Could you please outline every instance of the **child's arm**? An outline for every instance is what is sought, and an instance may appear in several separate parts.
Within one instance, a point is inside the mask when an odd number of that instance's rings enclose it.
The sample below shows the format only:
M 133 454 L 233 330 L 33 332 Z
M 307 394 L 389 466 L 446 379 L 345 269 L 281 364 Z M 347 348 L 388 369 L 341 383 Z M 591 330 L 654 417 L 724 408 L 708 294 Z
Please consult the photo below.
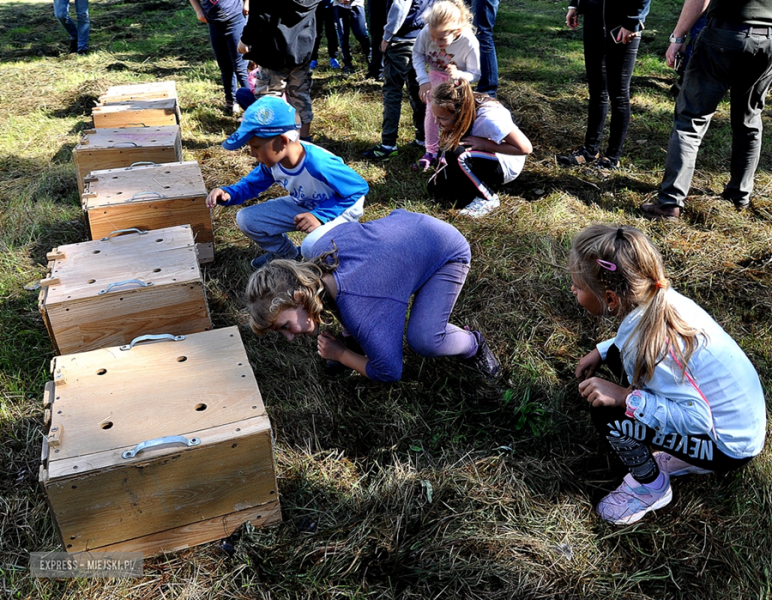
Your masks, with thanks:
M 199 21 L 203 23 L 207 23 L 207 19 L 199 1 L 200 0 L 189 0 L 190 4 L 194 10 L 196 14 Z
M 231 186 L 226 186 L 212 190 L 207 198 L 207 206 L 212 207 L 217 203 L 225 206 L 229 206 L 241 204 L 247 200 L 254 198 L 269 188 L 275 181 L 273 176 L 269 169 L 261 164 L 245 177 L 235 184 Z
M 603 406 L 608 407 L 623 406 L 630 390 L 599 377 L 592 377 L 583 381 L 579 384 L 579 390 L 582 396 L 593 406 Z
M 307 234 L 313 232 L 317 227 L 321 226 L 321 222 L 310 212 L 309 212 L 299 214 L 294 217 L 294 223 L 297 229 L 298 230 Z
M 597 347 L 584 356 L 579 362 L 575 371 L 576 378 L 582 381 L 591 377 L 597 370 L 603 364 L 604 360 Z
M 454 48 L 455 52 L 454 59 L 446 68 L 446 72 L 450 78 L 454 80 L 461 79 L 467 80 L 470 84 L 479 81 L 481 74 L 479 42 L 473 34 L 465 35 L 458 39 L 457 49 Z
M 326 332 L 322 332 L 317 338 L 318 353 L 321 357 L 327 360 L 334 360 L 356 371 L 360 374 L 369 378 L 366 370 L 369 359 L 365 356 L 354 352 L 349 349 L 334 336 Z
M 428 26 L 424 26 L 424 28 L 419 32 L 412 50 L 412 62 L 414 70 L 416 74 L 416 79 L 422 89 L 427 85 L 431 86 L 427 68 L 426 56 L 430 39 Z
M 230 195 L 221 188 L 214 188 L 209 194 L 206 199 L 206 206 L 209 208 L 213 208 L 219 202 L 225 204 L 230 199 Z
M 475 136 L 467 136 L 461 140 L 460 144 L 474 150 L 495 153 L 513 155 L 527 155 L 531 153 L 533 149 L 532 144 L 519 128 L 515 128 L 498 144 L 492 140 L 486 138 Z

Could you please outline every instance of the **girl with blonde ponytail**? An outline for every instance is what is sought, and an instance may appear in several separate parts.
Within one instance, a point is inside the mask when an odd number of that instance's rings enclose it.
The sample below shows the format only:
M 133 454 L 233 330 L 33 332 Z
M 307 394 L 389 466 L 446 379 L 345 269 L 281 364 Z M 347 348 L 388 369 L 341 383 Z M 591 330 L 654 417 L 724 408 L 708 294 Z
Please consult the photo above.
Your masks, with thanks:
M 572 279 L 572 292 L 580 305 L 594 315 L 610 315 L 622 321 L 615 338 L 603 342 L 580 360 L 576 370 L 581 395 L 591 404 L 592 420 L 629 472 L 621 486 L 601 500 L 596 511 L 605 520 L 619 524 L 633 523 L 672 500 L 670 477 L 692 473 L 724 472 L 743 466 L 763 449 L 766 424 L 764 396 L 756 370 L 736 343 L 700 306 L 673 290 L 656 247 L 635 228 L 594 225 L 580 232 L 573 241 L 569 262 Z M 619 378 L 620 384 L 593 375 L 603 363 Z M 652 454 L 650 447 L 663 451 Z

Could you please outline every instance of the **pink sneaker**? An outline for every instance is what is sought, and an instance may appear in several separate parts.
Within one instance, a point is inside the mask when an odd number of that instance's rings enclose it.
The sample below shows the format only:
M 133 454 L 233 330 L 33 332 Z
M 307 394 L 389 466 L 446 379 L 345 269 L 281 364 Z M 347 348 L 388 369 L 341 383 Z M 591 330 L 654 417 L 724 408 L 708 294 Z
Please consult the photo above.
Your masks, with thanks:
M 645 514 L 665 506 L 672 501 L 672 492 L 667 471 L 662 471 L 665 477 L 665 483 L 661 489 L 657 490 L 638 482 L 629 474 L 625 477 L 621 486 L 603 498 L 596 507 L 596 513 L 603 519 L 615 524 L 630 524 L 639 521 Z
M 665 452 L 655 452 L 653 456 L 657 463 L 661 471 L 665 472 L 670 477 L 680 476 L 690 474 L 712 474 L 711 470 L 698 467 L 671 455 Z

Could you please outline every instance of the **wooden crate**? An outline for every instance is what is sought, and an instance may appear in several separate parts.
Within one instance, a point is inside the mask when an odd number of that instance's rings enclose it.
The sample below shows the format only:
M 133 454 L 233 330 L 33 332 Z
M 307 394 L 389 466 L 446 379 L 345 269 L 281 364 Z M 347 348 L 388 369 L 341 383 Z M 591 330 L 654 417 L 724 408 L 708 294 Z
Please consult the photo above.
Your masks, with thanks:
M 52 363 L 53 381 L 47 384 L 44 399 L 47 433 L 43 443 L 40 479 L 65 551 L 141 551 L 148 555 L 169 552 L 224 538 L 248 520 L 256 527 L 280 521 L 270 422 L 236 326 L 192 335 L 180 341 L 141 342 L 125 349 L 116 347 L 54 358 Z
M 155 127 L 100 129 L 85 130 L 80 142 L 73 150 L 73 158 L 76 168 L 79 192 L 83 194 L 85 177 L 94 170 L 128 167 L 136 163 L 160 163 L 177 162 L 182 160 L 182 148 L 180 130 L 178 125 Z
M 133 100 L 146 100 L 170 98 L 177 98 L 175 81 L 161 81 L 159 82 L 114 86 L 109 87 L 106 92 L 99 96 L 98 100 L 100 104 L 112 102 L 121 102 Z
M 193 161 L 93 171 L 85 180 L 85 186 L 82 198 L 83 207 L 87 214 L 92 239 L 98 239 L 117 229 L 137 228 L 143 230 L 149 230 L 183 224 L 191 224 L 199 254 L 199 261 L 203 264 L 214 260 L 214 242 L 211 212 L 206 205 L 207 192 L 198 163 Z
M 193 234 L 189 224 L 147 232 L 131 232 L 95 241 L 61 246 L 49 252 L 49 276 L 40 283 L 39 308 L 57 354 L 67 354 L 124 344 L 143 334 L 171 333 L 177 335 L 206 331 L 212 328 L 202 276 L 197 258 Z
M 179 125 L 180 115 L 176 98 L 166 98 L 162 99 L 137 99 L 125 101 L 110 101 L 103 104 L 99 104 L 92 109 L 92 116 L 94 128 L 110 128 L 147 127 Z

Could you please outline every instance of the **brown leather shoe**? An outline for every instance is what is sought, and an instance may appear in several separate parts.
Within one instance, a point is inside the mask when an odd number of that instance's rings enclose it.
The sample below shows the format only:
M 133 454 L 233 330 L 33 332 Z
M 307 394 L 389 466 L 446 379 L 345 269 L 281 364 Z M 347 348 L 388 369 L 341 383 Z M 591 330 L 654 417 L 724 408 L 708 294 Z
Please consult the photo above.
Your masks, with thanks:
M 662 205 L 654 203 L 645 203 L 639 207 L 644 217 L 654 220 L 675 219 L 680 218 L 681 209 L 676 205 Z

